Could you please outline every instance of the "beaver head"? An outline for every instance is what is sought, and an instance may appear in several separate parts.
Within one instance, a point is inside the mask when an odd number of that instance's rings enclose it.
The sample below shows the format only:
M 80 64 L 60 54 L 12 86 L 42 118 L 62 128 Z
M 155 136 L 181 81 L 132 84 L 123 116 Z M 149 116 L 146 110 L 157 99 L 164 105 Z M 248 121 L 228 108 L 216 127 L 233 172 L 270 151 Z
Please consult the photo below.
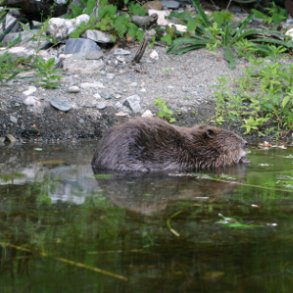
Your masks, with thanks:
M 200 125 L 202 126 L 197 126 L 191 129 L 191 133 L 188 144 L 188 148 L 190 148 L 193 159 L 196 169 L 205 169 L 222 167 L 234 164 L 243 163 L 249 162 L 245 159 L 246 153 L 245 149 L 248 145 L 247 141 L 242 138 L 233 132 L 216 127 L 210 126 L 204 126 Z

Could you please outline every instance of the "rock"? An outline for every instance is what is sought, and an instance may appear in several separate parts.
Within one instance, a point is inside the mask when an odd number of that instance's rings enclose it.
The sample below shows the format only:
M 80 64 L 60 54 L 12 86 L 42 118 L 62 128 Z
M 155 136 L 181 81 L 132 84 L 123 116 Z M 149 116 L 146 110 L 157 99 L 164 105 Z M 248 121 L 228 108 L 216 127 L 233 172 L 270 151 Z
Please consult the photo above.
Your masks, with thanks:
M 168 25 L 169 21 L 166 18 L 169 16 L 170 12 L 171 11 L 165 11 L 167 10 L 162 11 L 150 9 L 148 12 L 149 15 L 156 14 L 158 15 L 157 24 L 160 26 L 164 26 Z
M 17 124 L 18 120 L 17 117 L 16 117 L 12 115 L 10 115 L 10 121 L 15 124 Z
M 51 42 L 47 41 L 45 34 L 41 35 L 39 29 L 33 29 L 35 30 L 31 30 L 27 31 L 27 30 L 16 32 L 12 32 L 6 35 L 3 40 L 3 44 L 9 46 L 10 43 L 16 42 L 19 46 L 23 46 L 27 48 L 40 50 L 41 49 L 45 49 L 51 46 Z
M 103 60 L 88 60 L 81 58 L 83 59 L 75 59 L 73 56 L 72 58 L 68 58 L 63 60 L 63 69 L 68 72 L 71 73 L 83 75 L 87 75 L 94 74 L 101 71 L 101 70 L 104 66 L 104 64 Z
M 58 40 L 62 40 L 68 37 L 70 33 L 71 33 L 79 26 L 83 23 L 87 24 L 89 21 L 90 17 L 86 14 L 82 14 L 75 18 L 71 19 L 55 18 L 51 18 L 48 23 L 48 25 L 47 34 L 51 35 L 53 37 Z
M 68 93 L 79 93 L 80 92 L 80 88 L 77 86 L 70 86 L 67 90 Z
M 111 34 L 107 33 L 97 30 L 90 30 L 88 29 L 82 36 L 86 38 L 94 41 L 98 43 L 108 44 L 116 42 L 115 41 L 115 39 Z
M 106 87 L 102 84 L 104 83 L 98 82 L 91 83 L 89 82 L 83 82 L 85 83 L 81 83 L 80 86 L 80 87 L 84 89 L 93 88 L 104 88 Z
M 34 79 L 35 77 L 35 71 L 31 70 L 32 71 L 27 71 L 21 72 L 16 76 L 20 79 Z
M 166 9 L 178 9 L 180 7 L 180 3 L 178 1 L 170 0 L 162 0 L 163 7 Z
M 115 74 L 113 73 L 107 73 L 106 76 L 106 78 L 111 80 L 115 78 Z
M 113 54 L 117 56 L 118 55 L 122 55 L 122 56 L 126 55 L 130 55 L 132 53 L 129 51 L 121 48 L 117 48 L 114 52 Z
M 27 90 L 22 93 L 26 96 L 32 95 L 31 94 L 35 92 L 36 92 L 37 88 L 34 86 L 29 86 Z
M 103 92 L 100 94 L 103 99 L 108 100 L 116 98 L 114 97 L 116 96 L 112 93 L 107 92 Z
M 13 55 L 18 58 L 18 57 L 22 57 L 27 58 L 36 55 L 36 51 L 32 49 L 28 49 L 24 47 L 18 46 L 17 47 L 13 47 L 8 49 L 6 48 L 0 48 L 0 54 L 3 54 L 7 52 Z
M 157 23 L 158 15 L 157 13 L 153 13 L 153 14 L 146 16 L 139 16 L 135 15 L 131 17 L 132 22 L 136 24 L 138 26 L 142 28 L 148 28 Z
M 80 38 L 76 38 L 72 39 L 68 39 L 66 42 L 64 49 L 64 54 L 78 54 L 85 55 L 91 52 L 97 52 L 101 50 L 99 46 L 93 41 L 88 39 Z
M 33 110 L 37 111 L 40 110 L 41 106 L 41 102 L 40 101 L 37 97 L 33 96 L 28 96 L 28 98 L 27 96 L 23 102 L 24 104 Z
M 70 110 L 72 107 L 72 106 L 71 102 L 66 99 L 62 98 L 64 99 L 60 99 L 57 97 L 53 98 L 50 101 L 51 106 L 52 106 L 58 110 L 63 111 L 61 112 L 66 112 Z
M 150 1 L 146 2 L 143 6 L 146 8 L 149 9 L 161 10 L 163 7 L 162 3 L 160 2 L 162 1 Z
M 5 138 L 5 140 L 9 142 L 9 143 L 13 143 L 17 142 L 17 140 L 13 135 L 9 134 L 7 134 Z
M 179 24 L 171 23 L 171 22 L 167 25 L 170 27 L 175 27 L 178 32 L 183 32 L 183 33 L 187 31 L 187 26 Z
M 150 58 L 154 60 L 159 60 L 159 56 L 157 51 L 155 50 L 153 50 L 150 54 Z
M 102 98 L 100 94 L 99 93 L 98 91 L 95 95 L 94 93 L 94 97 L 97 99 L 101 99 Z
M 107 107 L 106 103 L 102 102 L 101 102 L 96 105 L 97 109 L 102 110 L 106 108 Z
M 285 35 L 289 36 L 293 41 L 293 28 L 291 28 L 287 30 L 285 34 Z
M 102 51 L 101 50 L 99 51 L 94 51 L 90 52 L 85 55 L 85 59 L 90 60 L 98 60 L 102 58 L 103 58 L 104 55 Z
M 125 64 L 126 62 L 125 58 L 122 56 L 117 56 L 116 59 L 121 63 Z
M 123 105 L 129 108 L 132 112 L 136 114 L 141 113 L 141 107 L 140 102 L 141 104 L 141 99 L 139 95 L 136 94 L 128 97 L 127 97 L 123 103 Z
M 129 84 L 131 87 L 137 87 L 138 83 L 137 82 L 133 82 Z
M 35 102 L 36 97 L 32 96 L 28 96 L 24 101 L 23 103 L 27 106 L 33 106 Z
M 152 117 L 154 116 L 152 112 L 149 110 L 147 110 L 140 116 L 145 118 Z
M 120 112 L 115 113 L 115 116 L 119 118 L 125 118 L 129 117 L 129 114 L 125 112 L 120 111 Z
M 12 42 L 16 40 L 18 40 L 18 43 L 16 44 L 23 45 L 25 44 L 23 43 L 28 43 L 32 38 L 38 31 L 39 30 L 33 30 L 29 31 L 25 30 L 25 31 L 16 32 L 12 32 L 6 35 L 2 41 L 4 45 L 7 45 Z
M 121 123 L 126 122 L 129 118 L 129 114 L 121 111 L 119 113 L 118 111 L 115 115 L 115 117 L 119 123 Z

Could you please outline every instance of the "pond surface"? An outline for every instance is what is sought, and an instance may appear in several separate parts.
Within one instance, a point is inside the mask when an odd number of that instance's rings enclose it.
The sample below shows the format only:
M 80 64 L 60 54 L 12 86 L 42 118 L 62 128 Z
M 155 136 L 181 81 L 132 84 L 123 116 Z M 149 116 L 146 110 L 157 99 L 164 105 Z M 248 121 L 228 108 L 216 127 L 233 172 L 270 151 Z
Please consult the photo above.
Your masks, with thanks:
M 120 176 L 108 174 L 93 175 L 90 164 L 94 148 L 92 141 L 80 144 L 62 145 L 28 145 L 0 146 L 0 292 L 275 292 L 292 292 L 293 284 L 293 148 L 262 150 L 252 149 L 249 158 L 252 164 L 221 170 L 215 173 L 175 174 L 148 176 Z

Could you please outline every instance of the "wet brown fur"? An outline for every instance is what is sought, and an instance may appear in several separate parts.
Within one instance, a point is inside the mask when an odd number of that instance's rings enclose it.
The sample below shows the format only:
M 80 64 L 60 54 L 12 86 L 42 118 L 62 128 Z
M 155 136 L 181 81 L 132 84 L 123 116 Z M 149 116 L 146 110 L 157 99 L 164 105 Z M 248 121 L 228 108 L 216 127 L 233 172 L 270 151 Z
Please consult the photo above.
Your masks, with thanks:
M 112 128 L 108 134 L 103 137 L 98 146 L 93 157 L 92 164 L 94 171 L 104 170 L 127 171 L 139 171 L 143 172 L 156 171 L 194 171 L 217 168 L 239 163 L 245 154 L 243 148 L 247 145 L 246 141 L 236 134 L 230 131 L 211 126 L 196 126 L 191 128 L 175 126 L 157 118 L 137 118 L 129 121 L 123 124 Z

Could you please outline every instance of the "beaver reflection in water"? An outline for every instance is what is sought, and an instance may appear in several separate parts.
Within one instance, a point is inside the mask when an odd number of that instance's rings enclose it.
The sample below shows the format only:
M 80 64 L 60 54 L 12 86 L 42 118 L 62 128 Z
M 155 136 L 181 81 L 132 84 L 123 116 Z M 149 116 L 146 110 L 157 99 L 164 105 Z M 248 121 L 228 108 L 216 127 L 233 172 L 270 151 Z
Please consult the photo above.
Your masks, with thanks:
M 245 140 L 233 132 L 212 126 L 196 126 L 191 128 L 175 126 L 157 118 L 137 118 L 120 125 L 112 128 L 109 133 L 102 138 L 96 150 L 92 161 L 92 165 L 95 172 L 104 170 L 125 171 L 138 171 L 142 172 L 159 171 L 194 171 L 218 168 L 234 164 L 242 163 L 246 162 L 245 157 L 246 153 L 244 149 L 248 144 Z

